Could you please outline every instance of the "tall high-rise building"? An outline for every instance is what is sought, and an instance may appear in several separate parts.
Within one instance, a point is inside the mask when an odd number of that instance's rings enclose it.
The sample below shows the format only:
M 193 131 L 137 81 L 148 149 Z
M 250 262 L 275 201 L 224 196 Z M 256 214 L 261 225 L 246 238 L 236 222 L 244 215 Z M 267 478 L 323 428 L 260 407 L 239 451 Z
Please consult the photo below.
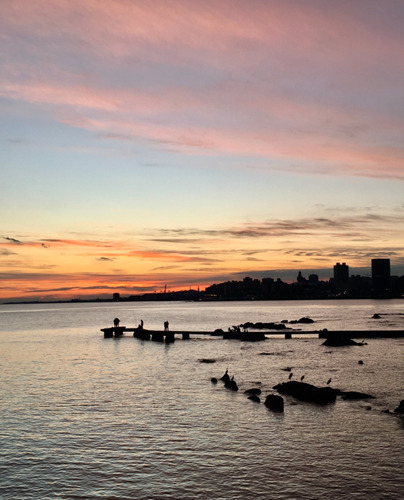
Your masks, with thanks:
M 349 266 L 345 263 L 340 264 L 339 262 L 334 265 L 334 286 L 336 291 L 340 292 L 344 292 L 348 289 L 349 281 Z
M 378 295 L 382 295 L 389 291 L 391 286 L 390 279 L 390 259 L 372 259 L 371 263 L 372 269 L 372 286 L 374 293 Z
M 339 264 L 341 263 L 337 263 L 334 267 L 334 278 L 335 282 L 344 282 L 348 281 L 349 277 L 349 266 L 345 263 Z

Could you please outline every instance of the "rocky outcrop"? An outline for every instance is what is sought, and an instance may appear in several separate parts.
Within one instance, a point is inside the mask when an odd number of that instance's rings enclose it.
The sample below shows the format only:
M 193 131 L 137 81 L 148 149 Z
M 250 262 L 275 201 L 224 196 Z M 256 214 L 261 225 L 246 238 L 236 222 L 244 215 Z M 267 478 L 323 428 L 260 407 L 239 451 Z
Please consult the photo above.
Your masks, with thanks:
M 320 404 L 326 404 L 335 402 L 338 391 L 329 387 L 317 387 L 308 383 L 293 381 L 279 384 L 273 387 L 281 394 L 290 395 L 302 401 Z
M 251 394 L 260 395 L 261 393 L 261 389 L 257 388 L 250 388 L 252 389 L 248 389 L 243 392 L 246 394 Z
M 348 346 L 353 345 L 361 346 L 366 345 L 362 342 L 357 342 L 353 340 L 348 336 L 350 335 L 343 332 L 336 332 L 338 333 L 333 333 L 329 335 L 322 345 L 334 347 Z
M 399 405 L 394 411 L 395 413 L 404 414 L 404 400 L 401 400 Z
M 370 399 L 374 399 L 374 396 L 364 393 L 356 391 L 346 391 L 348 392 L 342 391 L 337 391 L 340 393 L 338 394 L 342 396 L 342 399 L 347 400 L 351 400 Z
M 239 325 L 243 328 L 263 329 L 274 330 L 282 330 L 288 328 L 284 325 L 286 324 L 279 323 L 275 323 L 271 322 L 267 323 L 259 322 L 254 323 L 250 322 L 247 322 L 241 325 Z
M 232 377 L 229 381 L 225 382 L 225 387 L 230 390 L 234 391 L 238 391 L 238 386 L 235 380 L 234 381 L 234 377 Z
M 273 411 L 278 412 L 283 412 L 284 410 L 284 401 L 282 397 L 277 395 L 271 394 L 266 397 L 265 403 L 264 403 L 266 407 Z
M 309 324 L 314 323 L 314 320 L 308 317 L 303 317 L 298 320 L 293 320 L 288 323 L 292 324 Z

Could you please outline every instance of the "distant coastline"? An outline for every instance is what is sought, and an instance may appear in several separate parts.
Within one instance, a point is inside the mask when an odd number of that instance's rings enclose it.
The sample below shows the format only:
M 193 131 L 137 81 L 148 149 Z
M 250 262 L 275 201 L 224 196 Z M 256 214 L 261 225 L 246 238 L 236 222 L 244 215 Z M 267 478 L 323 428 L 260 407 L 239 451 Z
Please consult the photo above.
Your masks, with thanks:
M 299 271 L 295 282 L 290 283 L 283 281 L 279 278 L 275 279 L 268 277 L 260 278 L 252 278 L 247 276 L 238 281 L 234 280 L 210 285 L 202 291 L 193 289 L 176 291 L 167 290 L 126 296 L 116 292 L 109 296 L 97 297 L 50 300 L 21 300 L 14 298 L 1 303 L 7 304 L 64 303 L 164 301 L 246 301 L 253 300 L 276 301 L 300 300 L 389 299 L 397 299 L 404 298 L 404 276 L 390 276 L 390 259 L 372 259 L 372 277 L 356 275 L 349 275 L 349 267 L 344 263 L 337 263 L 334 267 L 334 276 L 328 280 L 320 280 L 318 275 L 313 273 L 306 277 Z

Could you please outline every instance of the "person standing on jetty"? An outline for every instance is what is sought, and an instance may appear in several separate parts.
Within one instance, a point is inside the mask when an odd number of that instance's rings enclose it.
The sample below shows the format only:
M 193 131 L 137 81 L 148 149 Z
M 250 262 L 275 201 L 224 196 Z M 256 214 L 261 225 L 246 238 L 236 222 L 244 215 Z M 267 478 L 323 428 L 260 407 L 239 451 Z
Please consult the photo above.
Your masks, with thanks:
M 164 323 L 164 331 L 168 331 L 169 329 L 169 323 L 170 322 L 166 321 Z
M 120 318 L 116 318 L 113 320 L 114 326 L 115 327 L 119 327 L 120 320 L 118 319 Z

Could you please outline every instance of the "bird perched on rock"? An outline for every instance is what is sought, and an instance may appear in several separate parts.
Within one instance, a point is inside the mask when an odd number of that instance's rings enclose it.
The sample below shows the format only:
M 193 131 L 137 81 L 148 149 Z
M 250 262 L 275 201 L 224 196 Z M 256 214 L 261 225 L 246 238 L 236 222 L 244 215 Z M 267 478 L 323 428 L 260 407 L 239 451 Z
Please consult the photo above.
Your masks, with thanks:
M 293 373 L 290 373 L 288 379 L 291 380 L 293 376 Z
M 331 382 L 332 380 L 330 377 L 328 381 L 327 380 L 327 384 L 328 386 Z
M 301 375 L 300 381 L 303 381 L 305 377 L 305 375 L 303 375 L 302 377 Z

